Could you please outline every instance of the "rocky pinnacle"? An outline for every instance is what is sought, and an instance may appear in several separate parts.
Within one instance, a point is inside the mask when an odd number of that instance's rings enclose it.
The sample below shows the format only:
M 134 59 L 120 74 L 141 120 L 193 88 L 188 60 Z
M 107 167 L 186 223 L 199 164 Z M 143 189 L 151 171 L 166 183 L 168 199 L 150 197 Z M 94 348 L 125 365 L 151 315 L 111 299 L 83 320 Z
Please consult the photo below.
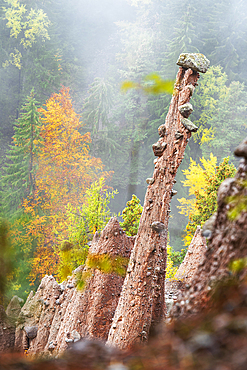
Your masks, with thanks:
M 178 168 L 182 161 L 185 149 L 192 132 L 196 131 L 196 126 L 185 121 L 178 108 L 189 102 L 199 77 L 198 69 L 187 64 L 188 60 L 196 61 L 198 65 L 204 65 L 202 72 L 206 72 L 207 65 L 205 63 L 206 58 L 201 54 L 186 54 L 186 58 L 182 57 L 174 88 L 172 99 L 166 119 L 165 124 L 160 126 L 158 131 L 160 138 L 153 146 L 154 153 L 157 157 L 153 174 L 147 181 L 148 185 L 138 232 L 134 247 L 132 251 L 122 291 L 109 334 L 107 343 L 122 348 L 127 348 L 138 342 L 142 342 L 147 340 L 151 325 L 159 323 L 164 315 L 164 284 L 166 265 L 166 252 L 168 223 L 170 212 L 170 198 L 177 192 L 173 189 Z M 191 112 L 193 107 L 189 106 Z

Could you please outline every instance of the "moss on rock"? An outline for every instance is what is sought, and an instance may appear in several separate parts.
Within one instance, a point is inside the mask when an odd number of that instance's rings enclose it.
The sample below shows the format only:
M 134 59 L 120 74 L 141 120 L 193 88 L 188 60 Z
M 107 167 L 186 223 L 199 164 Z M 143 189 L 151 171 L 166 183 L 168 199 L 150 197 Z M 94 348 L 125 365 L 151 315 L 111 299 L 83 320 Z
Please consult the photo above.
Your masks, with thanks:
M 185 68 L 190 68 L 195 71 L 205 73 L 207 70 L 210 64 L 210 62 L 203 54 L 199 53 L 181 53 L 179 57 L 177 63 L 177 65 L 181 66 Z

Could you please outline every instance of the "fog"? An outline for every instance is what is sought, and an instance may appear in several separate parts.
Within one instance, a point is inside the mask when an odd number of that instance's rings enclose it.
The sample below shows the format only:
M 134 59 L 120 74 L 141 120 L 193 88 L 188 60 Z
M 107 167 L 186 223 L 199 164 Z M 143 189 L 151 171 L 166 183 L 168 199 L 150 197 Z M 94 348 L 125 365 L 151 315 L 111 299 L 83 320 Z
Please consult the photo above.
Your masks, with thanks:
M 225 139 L 224 147 L 228 148 L 231 161 L 237 164 L 231 152 L 246 132 L 246 110 L 247 98 L 246 93 L 247 71 L 246 67 L 247 51 L 247 5 L 245 1 L 207 0 L 202 2 L 181 0 L 61 0 L 52 2 L 48 0 L 23 0 L 20 4 L 25 4 L 27 9 L 43 9 L 51 23 L 48 29 L 49 39 L 43 40 L 38 35 L 31 48 L 24 49 L 21 43 L 21 34 L 16 38 L 10 36 L 10 29 L 6 24 L 5 13 L 1 7 L 1 59 L 0 68 L 1 90 L 0 94 L 1 166 L 6 162 L 6 151 L 13 135 L 14 120 L 19 116 L 20 108 L 31 89 L 35 88 L 36 98 L 43 105 L 51 94 L 59 91 L 62 85 L 69 87 L 76 112 L 81 115 L 81 133 L 91 132 L 92 139 L 91 150 L 93 155 L 102 159 L 106 171 L 115 171 L 108 184 L 119 191 L 110 205 L 115 214 L 121 211 L 134 192 L 143 201 L 146 189 L 146 178 L 152 176 L 154 156 L 151 145 L 158 140 L 157 128 L 164 122 L 171 97 L 167 95 L 155 96 L 146 96 L 136 91 L 131 91 L 123 95 L 120 91 L 121 81 L 128 80 L 139 82 L 149 73 L 156 72 L 164 78 L 174 78 L 178 69 L 175 62 L 181 52 L 199 52 L 204 54 L 211 60 L 211 66 L 222 66 L 221 72 L 227 75 L 226 89 L 234 81 L 238 81 L 243 88 L 240 95 L 232 93 L 232 99 L 225 100 L 226 109 L 220 92 L 212 91 L 211 99 L 215 99 L 217 110 L 214 117 L 206 104 L 202 93 L 206 91 L 200 84 L 194 98 L 195 110 L 191 117 L 192 121 L 199 122 L 201 115 L 206 115 L 205 127 L 214 129 L 216 139 L 202 145 L 198 137 L 190 140 L 182 166 L 178 173 L 176 188 L 179 198 L 188 196 L 188 189 L 180 182 L 185 179 L 181 170 L 188 168 L 190 157 L 198 162 L 202 155 L 207 157 L 211 151 L 221 162 L 222 158 L 218 136 L 220 119 L 232 128 L 234 135 Z M 189 219 L 178 213 L 178 201 L 173 198 L 170 228 L 170 244 L 177 249 L 182 249 L 181 235 Z M 13 63 L 4 68 L 2 63 L 11 58 L 11 53 L 18 48 L 22 54 L 21 68 L 17 68 Z M 233 116 L 220 114 L 230 107 Z M 92 119 L 89 112 L 98 111 L 97 119 Z M 2 1 L 0 5 L 11 7 L 11 3 Z M 206 75 L 200 78 L 201 84 Z M 234 96 L 241 96 L 237 101 Z

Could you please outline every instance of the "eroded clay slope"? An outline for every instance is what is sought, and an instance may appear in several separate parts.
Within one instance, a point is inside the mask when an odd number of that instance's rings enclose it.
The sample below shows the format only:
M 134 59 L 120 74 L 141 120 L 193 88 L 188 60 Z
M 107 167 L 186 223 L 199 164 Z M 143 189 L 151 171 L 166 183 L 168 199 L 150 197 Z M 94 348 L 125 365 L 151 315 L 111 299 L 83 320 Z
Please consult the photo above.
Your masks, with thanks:
M 200 226 L 198 226 L 197 229 L 189 246 L 185 257 L 175 275 L 175 280 L 182 280 L 186 283 L 193 283 L 193 280 L 197 271 L 198 267 L 204 260 L 207 247 L 206 242 L 206 238 L 202 235 Z
M 187 286 L 187 290 L 181 293 L 177 303 L 173 306 L 172 315 L 175 317 L 188 314 L 193 314 L 199 312 L 205 307 L 209 306 L 210 293 L 216 282 L 225 277 L 227 277 L 232 273 L 229 267 L 231 262 L 235 260 L 241 259 L 247 256 L 247 209 L 246 205 L 247 193 L 246 181 L 247 177 L 247 139 L 234 151 L 236 155 L 244 157 L 240 162 L 238 170 L 234 178 L 226 179 L 220 186 L 218 192 L 218 211 L 214 223 L 210 226 L 212 234 L 209 240 L 204 260 L 199 264 L 193 280 L 193 284 Z
M 23 307 L 18 319 L 18 325 L 16 331 L 16 349 L 23 351 L 27 349 L 28 355 L 45 354 L 59 354 L 72 343 L 84 337 L 91 337 L 106 340 L 121 291 L 124 277 L 118 274 L 116 269 L 108 273 L 104 271 L 100 262 L 105 255 L 114 266 L 114 261 L 118 261 L 120 256 L 127 263 L 135 239 L 125 235 L 116 218 L 111 218 L 98 240 L 94 238 L 85 266 L 78 267 L 73 276 L 59 285 L 52 276 L 45 276 L 42 281 L 35 295 L 31 294 Z M 75 288 L 79 273 L 87 277 L 85 287 L 82 291 Z M 92 268 L 92 261 L 96 264 Z

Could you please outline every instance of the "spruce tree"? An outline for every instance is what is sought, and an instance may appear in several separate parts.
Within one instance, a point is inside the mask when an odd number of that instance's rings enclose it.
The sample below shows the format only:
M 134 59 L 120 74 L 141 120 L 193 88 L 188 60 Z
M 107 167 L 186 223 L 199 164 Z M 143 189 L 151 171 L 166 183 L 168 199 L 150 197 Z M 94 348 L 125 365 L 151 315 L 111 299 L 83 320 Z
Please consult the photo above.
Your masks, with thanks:
M 198 33 L 196 32 L 197 14 L 196 15 L 195 1 L 186 1 L 182 3 L 178 2 L 172 3 L 170 5 L 169 23 L 173 24 L 173 32 L 167 40 L 167 49 L 165 53 L 165 58 L 163 61 L 164 66 L 163 67 L 167 78 L 174 78 L 176 74 L 177 67 L 174 61 L 176 61 L 181 53 L 187 52 L 191 53 L 195 53 L 199 52 L 199 46 L 201 46 Z M 166 23 L 163 27 L 167 27 Z
M 35 151 L 36 153 L 35 141 L 39 134 L 40 118 L 40 114 L 38 111 L 38 104 L 34 96 L 34 91 L 32 90 L 21 109 L 21 113 L 14 126 L 14 133 L 11 144 L 6 156 L 7 161 L 2 170 L 2 178 L 1 182 L 2 194 L 2 209 L 8 216 L 13 215 L 17 210 L 21 203 L 23 198 L 28 195 L 34 193 L 35 187 Z
M 83 117 L 83 122 L 87 124 L 90 128 L 94 134 L 99 131 L 103 130 L 108 126 L 109 122 L 109 113 L 112 106 L 112 102 L 113 90 L 112 86 L 110 82 L 102 78 L 97 77 L 91 85 L 89 89 L 87 98 L 85 99 Z
M 211 51 L 211 55 L 208 56 L 213 64 L 220 64 L 226 72 L 230 81 L 241 79 L 241 82 L 246 80 L 246 74 L 245 70 L 246 60 L 246 34 L 247 30 L 246 23 L 246 5 L 240 0 L 233 1 L 221 0 L 215 3 L 212 15 L 212 24 L 214 28 L 214 36 L 217 42 L 216 46 Z

